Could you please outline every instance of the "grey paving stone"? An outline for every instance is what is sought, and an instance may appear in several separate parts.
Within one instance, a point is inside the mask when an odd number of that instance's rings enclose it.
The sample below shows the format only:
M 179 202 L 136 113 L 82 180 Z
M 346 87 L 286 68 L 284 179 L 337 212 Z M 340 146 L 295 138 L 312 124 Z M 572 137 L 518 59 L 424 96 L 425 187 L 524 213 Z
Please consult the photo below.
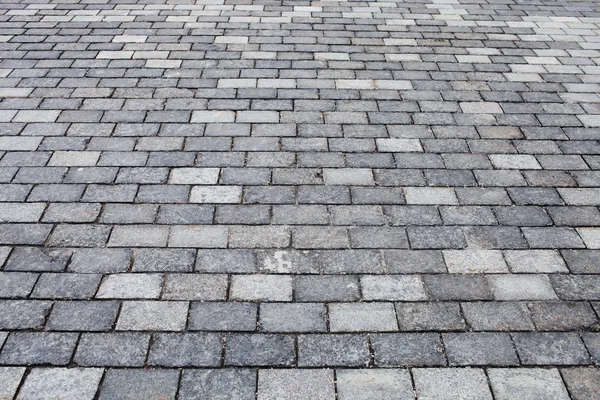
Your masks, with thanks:
M 226 368 L 222 369 L 185 369 L 182 375 L 179 392 L 179 398 L 187 400 L 197 400 L 207 398 L 222 400 L 228 399 L 245 400 L 250 400 L 255 399 L 257 381 L 256 374 L 256 370 L 248 369 L 241 369 Z
M 389 399 L 400 400 L 414 400 L 414 394 L 410 375 L 407 370 L 393 369 L 383 369 L 355 370 L 345 369 L 336 371 L 337 394 L 340 400 L 345 400 L 349 399 L 358 400 L 364 400 L 368 399 L 377 400 Z
M 0 367 L 0 379 L 3 383 L 3 387 L 0 390 L 0 398 L 11 399 L 15 396 L 25 371 L 25 367 Z
M 329 275 L 320 276 L 300 275 L 294 278 L 295 300 L 301 302 L 329 302 L 333 301 L 344 302 L 357 301 L 360 297 L 358 278 L 353 276 L 339 276 Z
M 116 320 L 120 303 L 112 301 L 95 301 L 91 302 L 87 301 L 59 301 L 54 304 L 51 313 L 46 325 L 46 329 L 60 331 L 107 331 L 111 330 Z M 81 318 L 84 314 L 85 318 Z
M 100 391 L 100 399 L 126 399 L 130 400 L 137 399 L 141 400 L 150 398 L 175 399 L 179 382 L 179 371 L 171 370 L 153 370 L 131 369 L 111 369 L 106 372 Z
M 195 267 L 195 271 L 203 272 L 238 273 L 255 272 L 257 267 L 257 256 L 255 251 L 249 250 L 198 250 Z
M 13 272 L 0 272 L 0 297 L 5 298 L 26 298 L 31 292 L 39 276 L 37 273 Z
M 579 336 L 575 333 L 514 333 L 513 338 L 519 357 L 524 365 L 586 365 L 591 363 L 588 353 Z
M 77 342 L 78 334 L 74 333 L 26 332 L 13 332 L 9 336 L 0 353 L 0 363 L 7 365 L 34 365 L 38 364 L 65 365 L 69 363 Z
M 123 366 L 131 367 L 144 365 L 150 341 L 150 335 L 141 333 L 84 333 L 81 337 L 74 360 L 80 366 Z
M 129 267 L 131 255 L 131 251 L 127 249 L 101 249 L 91 248 L 89 249 L 78 249 L 74 250 L 68 267 L 68 271 L 78 273 L 114 273 L 126 271 Z
M 119 318 L 116 327 L 117 330 L 146 330 L 169 331 L 181 331 L 185 328 L 189 304 L 183 301 L 171 301 L 167 302 L 153 301 L 128 301 L 123 303 Z
M 234 275 L 231 280 L 230 298 L 235 300 L 252 301 L 292 301 L 292 277 L 288 275 Z
M 330 400 L 335 399 L 334 378 L 333 370 L 325 369 L 303 370 L 276 370 L 260 369 L 258 375 L 258 393 L 257 398 L 260 400 L 271 400 L 275 399 L 288 400 L 293 400 L 307 398 L 318 400 Z
M 135 272 L 189 272 L 192 270 L 195 258 L 195 251 L 186 249 L 137 249 L 134 253 L 134 259 L 132 269 Z
M 5 271 L 63 271 L 71 255 L 71 251 L 64 249 L 48 249 L 29 247 L 19 247 L 14 249 L 5 266 Z
M 30 300 L 0 300 L 0 329 L 39 329 L 45 324 L 45 320 L 52 306 L 52 301 Z
M 395 334 L 375 334 L 371 335 L 371 344 L 374 353 L 375 363 L 378 366 L 389 367 L 433 366 L 442 366 L 446 364 L 442 343 L 438 334 L 434 333 L 399 333 Z
M 291 366 L 296 362 L 295 345 L 295 341 L 292 336 L 272 334 L 229 334 L 226 338 L 226 343 L 225 358 L 224 362 L 226 366 L 267 366 L 272 367 L 281 366 Z
M 27 377 L 17 397 L 24 400 L 34 398 L 48 400 L 58 398 L 68 400 L 90 400 L 94 398 L 103 375 L 103 369 L 99 368 L 34 368 Z
M 489 283 L 495 299 L 500 300 L 549 300 L 558 299 L 553 289 L 549 278 L 546 275 L 524 274 L 507 275 L 488 276 Z
M 323 304 L 312 303 L 298 304 L 272 303 L 262 303 L 260 306 L 260 313 L 259 326 L 261 331 L 268 332 L 321 332 L 326 331 L 325 308 Z
M 384 300 L 407 301 L 421 301 L 427 299 L 426 291 L 421 278 L 418 276 L 394 275 L 384 276 L 364 275 L 360 279 L 363 297 L 366 300 Z
M 540 399 L 565 400 L 570 398 L 557 369 L 551 369 L 521 368 L 523 369 L 492 369 L 488 370 L 488 374 L 490 382 L 495 398 L 501 400 L 506 400 L 517 397 L 528 397 L 534 399 Z
M 478 331 L 527 331 L 535 329 L 532 319 L 525 304 L 517 302 L 466 302 L 462 304 L 462 309 L 466 320 L 473 330 Z
M 298 365 L 302 367 L 345 366 L 353 366 L 358 367 L 368 365 L 370 356 L 367 336 L 363 335 L 354 335 L 338 334 L 336 335 L 303 335 L 298 337 Z
M 504 333 L 445 333 L 441 335 L 450 366 L 504 366 L 519 365 L 519 360 L 509 335 Z
M 221 361 L 222 344 L 220 335 L 212 333 L 195 333 L 193 334 L 155 334 L 147 361 L 151 365 L 165 367 L 198 367 L 219 366 Z
M 487 281 L 483 276 L 473 275 L 425 275 L 423 278 L 430 298 L 438 300 L 481 300 L 492 299 L 492 293 Z
M 562 369 L 561 373 L 572 399 L 576 400 L 587 399 L 593 399 L 597 398 L 600 391 L 600 371 L 593 368 L 569 368 L 567 369 Z
M 396 304 L 396 309 L 399 326 L 401 331 L 443 331 L 466 330 L 466 325 L 461 313 L 460 306 L 456 303 L 446 302 L 421 302 L 417 303 L 400 303 Z
M 480 369 L 473 369 L 469 368 L 461 369 L 456 368 L 448 369 L 442 369 L 424 368 L 422 369 L 414 369 L 413 373 L 416 391 L 419 399 L 451 399 L 455 398 L 466 399 L 493 399 L 492 395 L 490 391 L 484 371 Z
M 178 274 L 168 274 L 165 278 L 162 298 L 169 300 L 200 300 L 204 301 L 225 300 L 227 292 L 228 280 L 226 275 L 200 275 Z
M 37 282 L 31 297 L 43 299 L 84 299 L 93 297 L 100 283 L 101 275 L 93 274 L 49 273 L 43 273 Z
M 192 302 L 189 315 L 189 329 L 201 331 L 255 331 L 257 326 L 258 305 L 251 303 L 229 302 Z
M 597 329 L 598 324 L 598 319 L 590 305 L 582 302 L 535 302 L 528 305 L 534 322 L 539 330 L 544 331 L 563 331 Z

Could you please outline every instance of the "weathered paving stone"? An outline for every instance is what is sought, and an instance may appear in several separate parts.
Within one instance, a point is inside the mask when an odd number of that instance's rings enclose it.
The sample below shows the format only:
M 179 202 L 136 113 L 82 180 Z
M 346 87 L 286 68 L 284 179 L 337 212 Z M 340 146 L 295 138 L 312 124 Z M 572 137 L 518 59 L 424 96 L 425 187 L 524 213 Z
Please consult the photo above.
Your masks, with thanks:
M 486 366 L 490 365 L 503 366 L 520 365 L 511 340 L 508 334 L 502 333 L 443 333 L 442 338 L 450 366 L 460 366 L 464 365 L 477 366 Z
M 575 333 L 513 333 L 513 339 L 522 363 L 525 365 L 586 365 L 591 363 L 588 353 L 579 336 Z
M 110 399 L 159 398 L 167 400 L 175 398 L 177 391 L 179 380 L 179 371 L 173 370 L 155 370 L 133 369 L 111 369 L 106 372 L 100 391 L 100 399 Z
M 120 304 L 114 301 L 95 301 L 91 302 L 85 301 L 59 301 L 54 304 L 45 329 L 60 331 L 107 331 L 111 330 L 116 320 L 118 311 Z M 82 314 L 87 317 L 81 318 Z
M 426 368 L 422 369 L 414 369 L 413 373 L 416 391 L 420 399 L 450 399 L 455 398 L 481 400 L 493 398 L 489 388 L 485 374 L 482 369 L 473 369 L 469 368 L 461 369 L 456 368 L 446 369 L 439 369 Z
M 185 327 L 189 305 L 186 301 L 171 301 L 167 302 L 153 301 L 130 301 L 123 303 L 118 321 L 117 320 L 116 330 L 131 330 L 135 331 L 139 330 L 174 331 L 182 331 Z
M 593 368 L 569 368 L 560 370 L 572 399 L 577 400 L 597 397 L 598 393 L 600 393 L 600 371 Z
M 411 379 L 408 371 L 396 369 L 379 369 L 357 370 L 344 369 L 336 371 L 338 399 L 345 400 L 353 399 L 357 400 L 376 399 L 378 400 L 389 399 L 413 400 L 414 396 Z
M 224 368 L 224 369 L 185 369 L 182 374 L 179 392 L 179 398 L 188 400 L 205 398 L 250 400 L 255 399 L 256 394 L 257 370 L 245 369 Z
M 39 329 L 45 324 L 45 320 L 52 306 L 52 302 L 39 300 L 35 301 L 27 300 L 2 300 L 0 303 L 0 329 Z
M 378 332 L 397 331 L 398 329 L 394 306 L 390 303 L 333 303 L 329 305 L 329 316 L 330 330 L 333 332 Z
M 39 364 L 62 365 L 68 364 L 74 351 L 78 336 L 76 333 L 58 333 L 36 332 L 16 332 L 10 334 L 0 353 L 0 363 L 7 365 L 32 365 Z
M 445 358 L 443 351 L 442 343 L 438 334 L 434 333 L 396 333 L 394 334 L 375 334 L 371 336 L 371 345 L 373 349 L 376 365 L 388 367 L 395 366 L 440 366 L 445 365 Z
M 49 400 L 58 398 L 72 400 L 78 399 L 85 400 L 90 400 L 94 398 L 103 375 L 103 368 L 34 368 L 26 378 L 25 382 L 20 390 L 17 398 L 25 400 L 30 398 L 45 399 Z
M 506 400 L 517 397 L 523 397 L 540 398 L 556 400 L 565 400 L 569 399 L 569 395 L 564 385 L 559 373 L 557 369 L 548 369 L 525 368 L 521 369 L 492 369 L 488 370 L 488 374 L 492 390 L 496 399 Z
M 148 358 L 148 364 L 163 367 L 180 367 L 219 366 L 221 359 L 221 352 L 222 348 L 220 335 L 211 333 L 205 334 L 200 333 L 196 334 L 155 334 Z
M 295 363 L 296 359 L 294 340 L 292 336 L 277 334 L 229 334 L 226 338 L 225 365 L 230 366 L 291 366 Z
M 261 369 L 258 373 L 258 394 L 257 398 L 261 400 L 272 400 L 276 399 L 289 400 L 308 398 L 323 400 L 335 399 L 334 378 L 333 370 L 327 369 L 297 370 L 284 370 L 286 369 L 275 370 Z
M 445 331 L 464 330 L 466 327 L 465 322 L 462 316 L 459 304 L 450 302 L 419 302 L 417 303 L 400 303 L 396 304 L 396 309 L 399 326 L 401 331 Z
M 201 331 L 254 331 L 257 326 L 257 320 L 258 306 L 252 303 L 230 302 L 191 302 L 189 318 L 189 329 Z
M 15 395 L 25 372 L 25 367 L 0 367 L 0 379 L 3 383 L 3 387 L 0 390 L 0 398 L 12 399 Z
M 268 332 L 322 332 L 326 330 L 325 311 L 325 305 L 316 303 L 291 304 L 281 303 L 262 303 L 260 307 L 260 315 L 259 326 L 261 331 Z
M 145 361 L 150 339 L 150 334 L 134 333 L 84 333 L 81 338 L 74 359 L 76 363 L 82 366 L 143 366 Z
M 303 335 L 298 337 L 298 364 L 300 367 L 351 366 L 358 367 L 368 365 L 370 357 L 368 345 L 368 339 L 366 335 L 330 334 L 316 335 Z
M 462 309 L 467 322 L 475 331 L 529 331 L 535 329 L 532 319 L 525 304 L 517 302 L 466 302 L 462 304 Z

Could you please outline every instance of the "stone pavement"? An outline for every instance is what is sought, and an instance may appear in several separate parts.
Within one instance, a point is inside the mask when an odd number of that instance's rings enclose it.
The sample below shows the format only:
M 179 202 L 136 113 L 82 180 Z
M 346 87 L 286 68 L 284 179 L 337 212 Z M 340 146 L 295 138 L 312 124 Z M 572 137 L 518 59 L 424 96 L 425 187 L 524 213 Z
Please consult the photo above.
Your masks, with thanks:
M 395 0 L 370 1 L 246 0 L 3 0 L 0 9 L 0 399 L 34 399 L 377 399 L 600 400 L 600 3 L 595 0 Z

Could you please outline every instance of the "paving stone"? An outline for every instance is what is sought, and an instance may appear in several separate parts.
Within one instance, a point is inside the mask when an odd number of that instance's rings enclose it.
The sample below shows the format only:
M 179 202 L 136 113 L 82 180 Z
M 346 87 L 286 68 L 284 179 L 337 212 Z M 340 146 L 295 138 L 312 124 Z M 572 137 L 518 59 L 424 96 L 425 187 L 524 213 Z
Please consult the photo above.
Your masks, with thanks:
M 0 329 L 39 329 L 45 324 L 45 320 L 52 306 L 52 302 L 38 300 L 34 301 L 28 300 L 0 300 Z
M 96 301 L 92 302 L 84 301 L 58 301 L 54 305 L 46 326 L 47 330 L 66 331 L 107 331 L 111 330 L 116 320 L 120 304 L 113 301 Z M 80 318 L 84 314 L 86 318 Z
M 224 368 L 222 369 L 186 369 L 182 374 L 178 398 L 187 400 L 207 398 L 216 399 L 228 399 L 251 400 L 256 398 L 256 387 L 257 381 L 256 374 L 256 370 L 248 369 L 242 369 Z
M 441 341 L 439 335 L 434 333 L 401 333 L 397 334 L 375 334 L 371 336 L 371 343 L 374 353 L 376 365 L 388 367 L 393 366 L 438 366 L 445 365 L 445 359 Z
M 131 367 L 144 365 L 150 341 L 150 335 L 139 333 L 84 333 L 81 338 L 78 347 L 74 360 L 79 366 L 126 366 Z
M 96 295 L 97 298 L 112 299 L 110 298 L 123 299 L 157 299 L 161 293 L 163 277 L 159 274 L 113 274 L 105 277 Z
M 582 341 L 576 333 L 513 333 L 513 339 L 522 364 L 527 365 L 586 365 L 591 363 L 588 353 Z
M 458 303 L 442 302 L 421 302 L 417 303 L 397 303 L 396 309 L 399 326 L 401 331 L 444 331 L 465 330 L 466 326 Z
M 517 273 L 551 273 L 568 272 L 566 265 L 559 253 L 554 250 L 509 250 L 504 252 L 504 256 L 512 272 Z
M 262 400 L 282 399 L 283 400 L 292 400 L 304 398 L 309 398 L 317 400 L 326 400 L 335 399 L 334 378 L 333 370 L 325 369 L 321 370 L 317 369 L 311 370 L 276 370 L 260 369 L 258 375 L 258 386 L 257 399 Z
M 534 330 L 534 325 L 527 308 L 525 304 L 516 302 L 501 302 L 496 303 L 492 302 L 469 302 L 467 303 L 462 303 L 462 309 L 466 320 L 473 330 L 478 331 L 523 331 Z
M 287 275 L 233 275 L 231 283 L 230 298 L 238 300 L 251 301 L 292 301 L 292 277 Z
M 596 399 L 600 390 L 600 373 L 597 369 L 589 368 L 569 368 L 567 369 L 562 369 L 561 372 L 572 399 L 576 400 L 585 399 Z
M 195 334 L 155 334 L 148 358 L 148 364 L 156 366 L 167 367 L 182 367 L 219 366 L 221 361 L 222 344 L 220 335 L 211 333 L 199 333 Z
M 17 247 L 12 253 L 5 266 L 6 271 L 33 271 L 37 272 L 48 271 L 63 271 L 71 255 L 71 250 L 55 249 L 48 249 L 29 247 Z
M 366 300 L 422 301 L 427 299 L 426 292 L 422 280 L 417 276 L 391 275 L 393 276 L 373 276 L 367 275 L 360 278 L 363 297 Z
M 448 250 L 443 253 L 449 273 L 497 273 L 508 272 L 508 268 L 500 251 L 496 250 Z
M 229 334 L 226 339 L 225 366 L 291 366 L 295 361 L 294 337 L 284 335 L 259 334 Z
M 425 275 L 423 279 L 429 295 L 431 299 L 442 300 L 483 300 L 493 298 L 487 281 L 482 276 L 472 275 Z
M 355 301 L 360 298 L 358 278 L 353 276 L 339 276 L 329 275 L 319 276 L 301 275 L 294 278 L 295 300 L 301 302 L 333 302 L 331 301 L 346 302 Z
M 219 272 L 224 273 L 229 272 L 234 273 L 255 272 L 257 264 L 257 256 L 255 252 L 251 250 L 200 250 L 199 249 L 194 270 L 202 272 Z M 193 262 L 193 254 L 192 259 Z
M 132 271 L 137 272 L 189 272 L 192 270 L 195 258 L 195 251 L 187 249 L 137 249 L 134 253 L 134 258 Z
M 5 298 L 26 298 L 31 292 L 39 276 L 38 274 L 32 273 L 10 272 L 0 272 L 0 297 Z
M 544 275 L 525 274 L 513 275 L 503 275 L 491 276 L 488 278 L 490 283 L 491 289 L 494 294 L 495 299 L 500 300 L 552 300 L 557 298 L 548 277 Z
M 329 323 L 331 332 L 363 332 L 378 331 L 385 332 L 398 330 L 394 307 L 391 303 L 336 303 L 329 305 Z
M 106 372 L 100 391 L 100 399 L 145 399 L 149 398 L 174 399 L 176 395 L 179 381 L 179 371 L 169 370 L 111 369 Z
M 368 399 L 377 400 L 389 399 L 400 400 L 413 400 L 414 396 L 411 379 L 408 371 L 396 369 L 384 369 L 354 370 L 346 369 L 336 371 L 337 394 L 340 400 L 354 399 L 355 400 L 364 400 Z
M 36 368 L 28 375 L 17 397 L 19 399 L 27 399 L 34 398 L 47 400 L 59 398 L 67 400 L 90 400 L 94 398 L 103 375 L 103 369 L 99 368 Z
M 33 298 L 56 299 L 64 298 L 69 299 L 84 299 L 93 297 L 97 290 L 101 277 L 100 275 L 90 274 L 43 273 L 40 277 L 35 287 L 31 297 Z
M 250 303 L 228 302 L 192 302 L 189 317 L 189 329 L 203 331 L 254 331 L 257 326 L 257 318 L 258 308 L 256 304 Z
M 121 311 L 116 327 L 117 330 L 147 330 L 170 331 L 180 331 L 185 328 L 189 303 L 182 301 L 172 301 L 168 302 L 150 301 L 130 301 L 123 303 Z
M 493 398 L 489 388 L 485 374 L 482 369 L 473 369 L 469 368 L 461 369 L 442 369 L 424 368 L 422 369 L 415 369 L 413 373 L 416 391 L 420 399 L 450 399 L 454 398 L 469 399 L 491 399 Z
M 533 398 L 540 398 L 558 400 L 569 399 L 569 395 L 563 383 L 557 369 L 544 369 L 528 368 L 526 369 L 492 369 L 488 370 L 488 374 L 490 382 L 495 398 L 502 400 L 525 396 Z
M 74 333 L 25 332 L 15 332 L 10 334 L 4 345 L 0 354 L 0 363 L 7 365 L 34 365 L 38 364 L 65 365 L 69 363 L 77 342 L 78 334 Z
M 0 370 L 0 379 L 3 383 L 3 387 L 0 391 L 0 398 L 10 399 L 14 398 L 23 376 L 25 372 L 25 368 L 21 367 L 2 367 Z
M 519 360 L 511 340 L 508 334 L 500 333 L 443 333 L 442 338 L 450 366 L 461 366 L 465 365 L 475 366 L 504 365 L 502 366 L 519 365 Z
M 326 331 L 325 308 L 323 304 L 310 303 L 302 304 L 268 303 L 263 303 L 260 307 L 260 315 L 259 326 L 261 331 L 270 332 L 319 332 Z

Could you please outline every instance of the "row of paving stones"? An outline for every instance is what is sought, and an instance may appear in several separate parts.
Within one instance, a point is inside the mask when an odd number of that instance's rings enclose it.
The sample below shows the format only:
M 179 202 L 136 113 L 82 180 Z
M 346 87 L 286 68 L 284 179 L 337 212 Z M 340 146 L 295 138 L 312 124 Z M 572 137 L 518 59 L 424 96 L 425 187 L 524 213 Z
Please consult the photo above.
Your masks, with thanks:
M 196 399 L 269 400 L 277 399 L 288 400 L 312 399 L 319 400 L 350 400 L 387 399 L 410 400 L 418 399 L 437 400 L 463 399 L 484 400 L 511 400 L 517 398 L 526 398 L 550 400 L 584 400 L 595 399 L 600 389 L 600 370 L 591 368 L 542 369 L 538 368 L 517 369 L 505 368 L 452 368 L 448 369 L 428 368 L 396 369 L 318 369 L 306 370 L 272 369 L 187 369 L 183 370 L 165 369 L 39 368 L 0 367 L 0 375 L 6 384 L 0 391 L 2 397 L 21 399 L 51 399 L 56 398 L 86 400 L 96 399 L 149 398 L 192 400 Z
M 503 366 L 588 365 L 597 364 L 600 356 L 600 334 L 596 333 L 452 333 L 380 333 L 360 334 L 308 334 L 296 336 L 287 334 L 209 333 L 88 333 L 32 332 L 4 332 L 1 337 L 4 342 L 0 356 L 0 365 L 58 365 L 137 367 L 146 366 L 177 367 L 265 366 L 270 367 L 314 367 L 333 366 L 356 367 L 376 366 L 380 367 L 459 366 Z M 168 325 L 159 328 L 169 330 Z
M 233 225 L 237 224 L 258 225 L 324 225 L 353 226 L 352 232 L 369 231 L 375 232 L 385 225 L 390 234 L 396 232 L 402 236 L 403 228 L 392 228 L 388 226 L 418 225 L 420 215 L 422 225 L 460 225 L 483 226 L 498 225 L 527 227 L 546 226 L 563 226 L 580 228 L 600 226 L 600 211 L 592 206 L 458 206 L 405 206 L 304 204 L 296 205 L 216 205 L 164 204 L 137 204 L 63 203 L 0 203 L 0 222 L 89 223 L 114 224 Z M 369 194 L 374 196 L 387 194 L 399 196 L 400 192 L 393 188 L 391 191 L 379 190 Z M 385 248 L 390 245 L 382 241 L 378 247 Z M 390 201 L 402 202 L 399 197 Z
M 18 223 L 13 224 L 0 224 L 0 245 L 44 245 L 55 248 L 68 247 L 124 247 L 221 248 L 242 249 L 246 248 L 283 249 L 287 248 L 302 249 L 393 248 L 420 250 L 427 249 L 464 249 L 468 247 L 483 249 L 600 249 L 600 227 L 526 227 L 496 226 L 410 226 L 406 229 L 390 227 L 366 228 L 351 228 L 339 226 L 235 225 L 149 225 L 61 224 L 44 224 Z M 421 210 L 402 208 L 401 212 L 407 211 L 417 214 Z
M 8 278 L 13 272 L 62 272 L 92 274 L 109 274 L 131 272 L 164 272 L 173 273 L 190 272 L 213 273 L 319 274 L 394 274 L 485 273 L 544 273 L 599 274 L 600 251 L 584 249 L 566 250 L 483 250 L 477 249 L 455 250 L 298 250 L 208 249 L 165 249 L 143 248 L 132 249 L 92 248 L 72 248 L 49 249 L 41 247 L 0 247 L 0 265 Z M 33 286 L 23 282 L 27 295 Z
M 3 309 L 0 313 L 0 328 L 13 330 L 42 329 L 49 331 L 89 331 L 93 332 L 158 330 L 179 331 L 288 332 L 296 333 L 311 332 L 350 332 L 495 331 L 600 331 L 599 317 L 600 303 L 576 302 L 513 302 L 429 302 L 399 303 L 381 302 L 349 303 L 333 302 L 328 304 L 308 302 L 301 298 L 295 303 L 285 303 L 263 302 L 259 303 L 211 301 L 127 301 L 123 303 L 112 300 L 82 301 L 0 300 Z
M 186 111 L 147 112 L 137 112 L 139 117 L 131 122 L 221 123 L 240 123 L 244 124 L 253 123 L 297 123 L 301 122 L 317 124 L 339 124 L 343 122 L 358 124 L 413 124 L 444 123 L 448 125 L 470 125 L 487 123 L 491 125 L 508 123 L 512 115 L 522 116 L 523 114 L 503 114 L 499 103 L 487 103 L 494 105 L 493 112 L 498 114 L 487 113 L 488 119 L 478 119 L 462 113 L 412 113 L 371 111 L 367 112 L 346 112 L 342 111 L 306 112 L 303 115 L 293 111 L 286 112 L 272 111 Z M 97 111 L 24 110 L 0 110 L 0 121 L 18 123 L 88 122 L 112 122 L 123 119 L 118 114 L 103 120 L 103 112 Z M 530 117 L 528 121 L 523 122 L 520 126 L 549 126 L 596 127 L 600 126 L 600 118 L 596 115 L 545 114 L 541 109 L 541 114 L 525 114 Z M 496 115 L 505 117 L 494 117 Z
M 412 275 L 394 275 L 330 276 L 281 275 L 169 274 L 164 276 L 156 273 L 103 275 L 97 274 L 49 273 L 2 272 L 0 276 L 0 298 L 63 299 L 147 299 L 212 301 L 221 300 L 248 301 L 374 301 L 479 300 L 517 301 L 549 301 L 558 300 L 573 301 L 600 300 L 599 275 L 497 274 L 485 276 L 468 274 Z M 336 288 L 336 293 L 327 293 L 326 288 Z

